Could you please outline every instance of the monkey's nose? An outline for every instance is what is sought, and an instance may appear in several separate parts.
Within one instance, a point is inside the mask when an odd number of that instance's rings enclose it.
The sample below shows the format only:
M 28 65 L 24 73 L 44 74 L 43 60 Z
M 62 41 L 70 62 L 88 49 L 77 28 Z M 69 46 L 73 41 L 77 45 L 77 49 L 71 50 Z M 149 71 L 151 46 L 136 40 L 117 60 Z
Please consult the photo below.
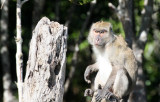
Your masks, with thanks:
M 101 39 L 97 38 L 96 41 L 99 41 Z
M 98 45 L 100 41 L 100 38 L 98 36 L 96 39 L 96 43 L 95 41 L 96 45 Z

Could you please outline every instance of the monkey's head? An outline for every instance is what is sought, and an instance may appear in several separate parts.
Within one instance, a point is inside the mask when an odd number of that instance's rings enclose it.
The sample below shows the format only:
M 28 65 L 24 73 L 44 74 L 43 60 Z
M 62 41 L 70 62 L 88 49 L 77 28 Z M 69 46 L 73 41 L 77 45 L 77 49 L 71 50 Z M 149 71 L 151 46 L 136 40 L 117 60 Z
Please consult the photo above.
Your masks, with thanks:
M 112 31 L 112 27 L 111 23 L 102 21 L 98 21 L 100 22 L 97 22 L 93 24 L 92 25 L 89 33 L 88 40 L 91 45 L 95 46 L 99 46 L 104 47 L 108 42 L 112 40 L 113 35 Z

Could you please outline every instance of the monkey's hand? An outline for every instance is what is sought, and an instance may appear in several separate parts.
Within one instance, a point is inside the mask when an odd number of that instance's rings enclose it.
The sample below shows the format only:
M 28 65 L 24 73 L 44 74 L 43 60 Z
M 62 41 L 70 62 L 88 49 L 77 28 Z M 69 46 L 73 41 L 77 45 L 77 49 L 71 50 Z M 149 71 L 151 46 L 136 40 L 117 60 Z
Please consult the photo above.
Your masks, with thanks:
M 87 83 L 91 83 L 91 80 L 89 79 L 91 71 L 91 68 L 88 66 L 85 71 L 84 76 L 84 78 Z
M 118 102 L 119 99 L 111 92 L 107 89 L 107 90 L 98 89 L 97 92 L 96 97 L 95 95 L 96 102 L 99 102 L 104 98 L 112 102 Z
M 92 98 L 94 91 L 91 89 L 86 89 L 84 95 L 85 96 L 91 96 Z

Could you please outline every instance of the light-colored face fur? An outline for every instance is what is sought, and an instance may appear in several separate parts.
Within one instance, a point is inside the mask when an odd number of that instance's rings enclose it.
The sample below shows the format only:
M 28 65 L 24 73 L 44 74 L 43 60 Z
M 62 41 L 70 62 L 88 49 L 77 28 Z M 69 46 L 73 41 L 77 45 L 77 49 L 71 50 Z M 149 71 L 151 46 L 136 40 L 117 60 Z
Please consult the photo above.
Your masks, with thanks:
M 112 32 L 112 27 L 111 23 L 102 21 L 98 21 L 100 22 L 97 22 L 93 24 L 92 25 L 89 33 L 88 40 L 91 45 L 104 47 L 111 39 L 113 35 Z

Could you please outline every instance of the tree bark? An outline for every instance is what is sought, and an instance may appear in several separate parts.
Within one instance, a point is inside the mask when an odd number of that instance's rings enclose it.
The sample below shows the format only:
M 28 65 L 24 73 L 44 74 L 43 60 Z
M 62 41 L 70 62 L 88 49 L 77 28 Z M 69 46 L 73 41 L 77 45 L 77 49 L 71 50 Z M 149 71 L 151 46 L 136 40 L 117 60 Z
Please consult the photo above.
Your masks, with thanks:
M 118 11 L 118 16 L 122 23 L 124 30 L 125 34 L 125 38 L 129 46 L 132 47 L 133 35 L 134 35 L 133 32 L 134 34 L 133 27 L 133 21 L 132 23 L 133 19 L 133 0 L 119 0 L 119 4 L 118 9 L 119 13 Z
M 135 42 L 134 40 L 133 46 L 133 50 L 138 63 L 138 75 L 135 89 L 133 91 L 130 97 L 130 101 L 133 102 L 147 102 L 146 96 L 145 83 L 145 77 L 143 69 L 143 54 L 146 43 L 147 42 L 148 32 L 150 28 L 151 22 L 153 11 L 153 0 L 144 0 L 144 8 L 142 12 L 141 27 L 140 26 L 139 36 L 137 40 Z
M 29 56 L 27 64 L 26 73 L 24 84 L 23 102 L 63 102 L 64 85 L 65 77 L 66 58 L 67 44 L 67 28 L 60 24 L 56 22 L 51 22 L 48 18 L 44 17 L 38 22 L 38 23 L 34 31 L 33 32 L 32 38 L 30 44 L 30 49 Z
M 12 101 L 16 99 L 15 98 L 13 95 L 11 88 L 11 83 L 12 83 L 11 79 L 10 66 L 9 53 L 7 44 L 8 42 L 8 11 L 9 13 L 8 8 L 8 0 L 1 0 L 1 4 L 3 4 L 1 12 L 1 23 L 0 21 L 1 27 L 1 41 L 0 39 L 1 48 L 0 53 L 1 51 L 1 56 L 3 75 L 3 91 L 4 89 L 3 94 L 3 102 L 12 102 L 10 101 L 14 102 Z

